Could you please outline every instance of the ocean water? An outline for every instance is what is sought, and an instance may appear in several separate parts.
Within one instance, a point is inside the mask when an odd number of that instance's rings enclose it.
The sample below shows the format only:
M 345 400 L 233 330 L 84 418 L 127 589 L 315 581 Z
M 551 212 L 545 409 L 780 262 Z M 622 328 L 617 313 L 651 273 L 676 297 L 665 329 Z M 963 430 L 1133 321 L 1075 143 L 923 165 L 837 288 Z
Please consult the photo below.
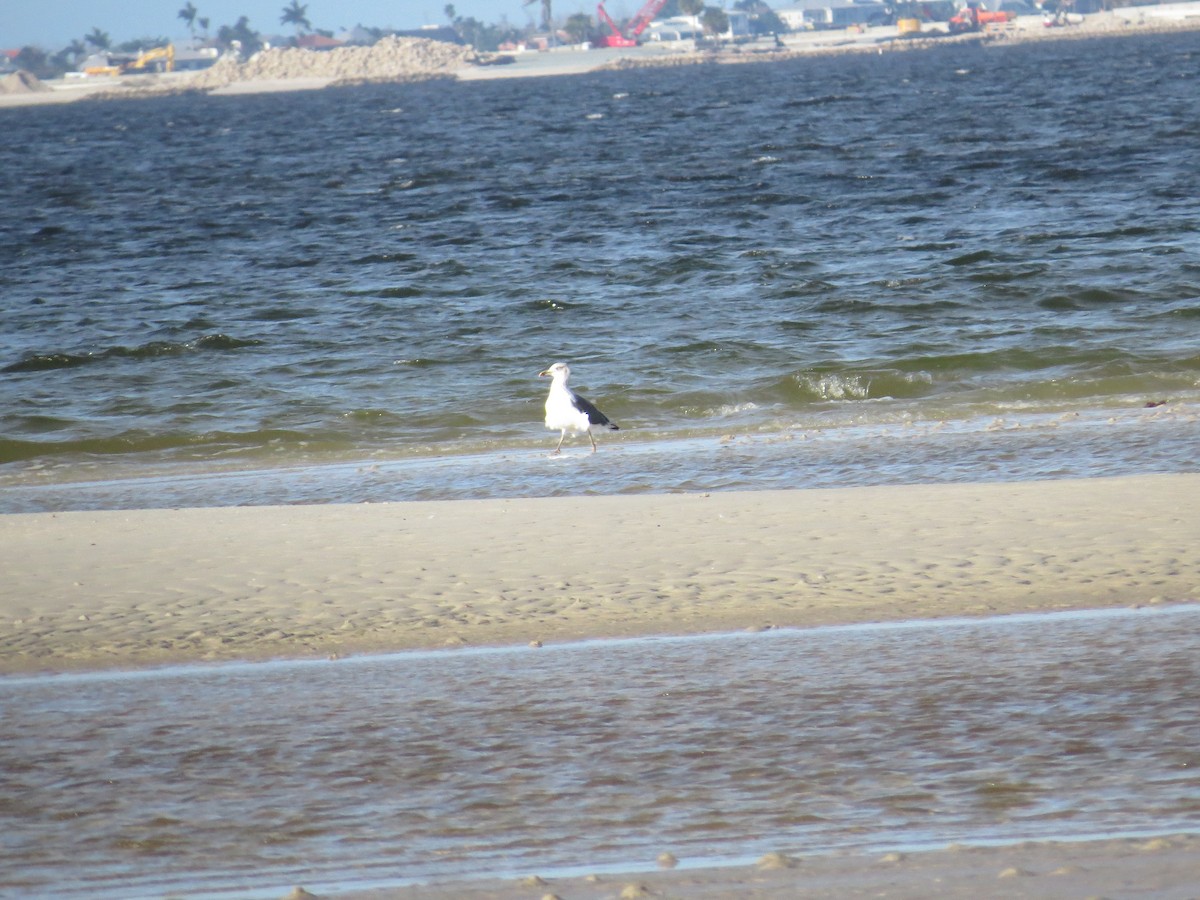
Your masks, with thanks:
M 968 46 L 767 64 L 598 73 L 575 77 L 360 87 L 290 95 L 179 98 L 1 110 L 5 214 L 0 219 L 0 511 L 578 494 L 1081 476 L 1194 470 L 1200 394 L 1200 164 L 1200 32 L 1016 46 Z M 542 428 L 543 367 L 559 359 L 573 365 L 573 385 L 621 425 L 592 457 L 582 437 L 551 459 L 556 436 Z
M 118 900 L 148 897 L 279 898 L 295 883 L 325 897 L 350 889 L 438 880 L 651 870 L 659 853 L 672 852 L 683 865 L 748 864 L 766 853 L 880 852 L 967 843 L 1194 832 L 1200 822 L 1200 733 L 1193 700 L 1200 673 L 1199 606 L 575 644 L 535 649 L 430 652 L 345 660 L 192 667 L 159 671 L 0 679 L 0 892 L 2 896 Z

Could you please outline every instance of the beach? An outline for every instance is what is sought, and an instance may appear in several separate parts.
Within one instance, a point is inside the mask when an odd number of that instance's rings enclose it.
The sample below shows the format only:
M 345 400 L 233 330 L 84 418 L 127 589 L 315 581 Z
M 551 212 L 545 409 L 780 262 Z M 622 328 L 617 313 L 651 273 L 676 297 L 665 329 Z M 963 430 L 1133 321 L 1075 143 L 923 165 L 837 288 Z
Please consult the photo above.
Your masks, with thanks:
M 337 249 L 330 264 L 292 258 L 273 248 L 257 249 L 239 214 L 223 227 L 218 215 L 195 245 L 213 252 L 195 253 L 195 263 L 142 289 L 156 309 L 169 309 L 175 292 L 186 295 L 185 310 L 210 289 L 223 300 L 229 283 L 262 286 L 262 309 L 251 308 L 249 325 L 232 313 L 182 311 L 176 330 L 161 323 L 153 341 L 115 331 L 92 344 L 73 333 L 67 338 L 46 338 L 41 322 L 13 332 L 31 335 L 28 357 L 7 359 L 24 394 L 60 417 L 21 417 L 20 440 L 11 443 L 24 454 L 27 444 L 45 455 L 16 456 L 8 513 L 0 515 L 0 567 L 6 575 L 0 592 L 0 685 L 7 681 L 11 700 L 34 724 L 10 733 L 14 779 L 45 769 L 43 794 L 14 787 L 12 794 L 83 804 L 56 787 L 69 779 L 53 768 L 69 756 L 84 774 L 75 783 L 99 793 L 101 804 L 57 818 L 58 844 L 68 856 L 89 834 L 96 857 L 110 857 L 146 876 L 154 862 L 172 856 L 171 835 L 187 835 L 180 845 L 208 846 L 192 827 L 204 801 L 218 807 L 222 790 L 237 792 L 232 776 L 241 760 L 257 775 L 257 757 L 285 786 L 255 784 L 244 790 L 273 810 L 235 824 L 262 831 L 264 854 L 282 846 L 300 860 L 295 869 L 314 883 L 284 881 L 274 897 L 410 898 L 538 898 L 568 900 L 633 897 L 736 898 L 863 897 L 1196 897 L 1198 846 L 1193 805 L 1144 805 L 1162 829 L 1071 824 L 1095 814 L 1093 770 L 1124 779 L 1146 804 L 1146 786 L 1156 779 L 1185 793 L 1195 783 L 1194 712 L 1172 698 L 1185 695 L 1193 679 L 1177 680 L 1188 651 L 1175 653 L 1175 682 L 1185 687 L 1153 693 L 1168 661 L 1161 644 L 1122 623 L 1108 624 L 1115 639 L 1153 651 L 1154 665 L 1142 666 L 1131 654 L 1119 679 L 1113 677 L 1120 651 L 1108 655 L 1101 640 L 1092 657 L 1106 690 L 1136 705 L 1130 685 L 1145 670 L 1147 693 L 1167 712 L 1141 730 L 1128 717 L 1086 719 L 1086 735 L 1097 746 L 1112 734 L 1130 741 L 1105 756 L 1099 750 L 1060 751 L 1086 773 L 1082 802 L 1045 787 L 1048 804 L 1072 805 L 1079 819 L 1047 818 L 1042 830 L 1007 833 L 1040 834 L 1043 840 L 1007 843 L 1004 803 L 1034 792 L 1025 781 L 991 807 L 989 773 L 1012 760 L 994 745 L 963 754 L 994 843 L 957 845 L 937 825 L 914 845 L 810 843 L 780 836 L 779 854 L 753 854 L 734 841 L 724 851 L 699 859 L 619 857 L 629 863 L 600 865 L 586 853 L 571 852 L 573 872 L 499 869 L 477 862 L 480 879 L 409 884 L 415 872 L 399 862 L 373 885 L 370 868 L 390 851 L 364 850 L 360 837 L 379 825 L 373 805 L 351 803 L 336 809 L 336 801 L 310 823 L 301 814 L 289 819 L 299 795 L 326 802 L 326 790 L 393 773 L 405 727 L 376 722 L 410 704 L 423 725 L 460 744 L 464 719 L 483 717 L 449 713 L 437 691 L 455 691 L 448 671 L 476 656 L 491 688 L 495 655 L 515 670 L 533 670 L 582 646 L 662 667 L 661 643 L 639 638 L 733 634 L 744 654 L 796 634 L 818 643 L 803 659 L 810 679 L 818 649 L 834 657 L 827 662 L 836 686 L 849 685 L 852 660 L 835 650 L 835 637 L 819 628 L 870 623 L 945 622 L 937 627 L 959 627 L 953 622 L 1084 611 L 1140 609 L 1136 616 L 1189 623 L 1200 604 L 1200 474 L 1194 472 L 1194 352 L 1184 330 L 1176 346 L 1157 332 L 1147 331 L 1149 320 L 1166 322 L 1166 332 L 1195 313 L 1192 269 L 1161 263 L 1189 259 L 1188 234 L 1182 217 L 1172 231 L 1160 222 L 1163 196 L 1175 198 L 1180 217 L 1193 208 L 1187 186 L 1141 191 L 1157 199 L 1151 210 L 1117 214 L 1095 199 L 1100 223 L 1077 213 L 1080 198 L 1096 192 L 1084 181 L 1085 172 L 1057 167 L 1045 208 L 1069 207 L 1080 223 L 1056 224 L 1050 216 L 999 231 L 999 239 L 985 231 L 964 242 L 907 222 L 873 229 L 884 236 L 918 234 L 930 250 L 925 274 L 963 271 L 972 284 L 949 281 L 929 295 L 956 299 L 943 314 L 933 302 L 893 327 L 899 333 L 918 331 L 927 342 L 937 316 L 964 317 L 960 297 L 977 298 L 986 315 L 947 342 L 946 349 L 844 350 L 850 368 L 834 379 L 812 347 L 885 329 L 847 302 L 857 297 L 824 258 L 820 266 L 781 256 L 793 269 L 774 267 L 777 250 L 737 244 L 737 259 L 766 258 L 761 276 L 739 274 L 735 280 L 767 296 L 772 279 L 818 293 L 826 281 L 829 305 L 818 310 L 837 332 L 831 338 L 814 325 L 819 313 L 808 311 L 806 295 L 789 298 L 784 315 L 763 304 L 764 322 L 784 321 L 791 330 L 777 342 L 796 355 L 772 364 L 756 394 L 749 390 L 744 359 L 727 363 L 736 387 L 720 386 L 698 398 L 677 384 L 658 405 L 637 393 L 657 384 L 646 354 L 623 346 L 580 367 L 580 385 L 623 425 L 619 435 L 607 435 L 594 457 L 582 441 L 553 458 L 547 452 L 558 436 L 540 431 L 541 386 L 533 373 L 551 360 L 538 358 L 537 365 L 481 357 L 458 369 L 484 372 L 482 385 L 447 383 L 456 358 L 428 340 L 378 344 L 357 335 L 350 321 L 375 319 L 388 331 L 411 329 L 420 309 L 444 310 L 503 280 L 469 259 L 465 249 L 482 243 L 475 230 L 458 237 L 429 185 L 440 185 L 411 147 L 381 151 L 386 164 L 344 167 L 354 209 L 364 197 L 404 196 L 404 235 L 427 221 L 435 237 L 412 239 L 424 250 L 453 241 L 473 282 L 453 282 L 453 272 L 420 269 L 413 277 L 421 285 L 435 285 L 447 293 L 431 295 L 427 306 L 354 305 L 361 291 L 403 304 L 424 289 L 411 287 L 398 267 L 406 258 L 389 230 L 377 248 L 368 240 L 385 220 L 371 208 L 368 228 L 336 207 L 311 217 L 321 223 L 351 223 L 349 230 L 311 239 L 312 247 Z M 637 59 L 622 51 L 527 52 L 502 65 L 468 65 L 438 79 L 506 79 L 584 73 L 604 68 L 786 59 L 805 54 L 880 53 L 882 29 L 797 36 L 780 52 L 730 52 L 719 56 L 645 48 Z M 123 454 L 115 445 L 139 435 L 113 427 L 97 442 L 84 427 L 78 436 L 66 427 L 71 420 L 107 428 L 96 409 L 127 417 L 124 397 L 147 398 L 145 385 L 154 382 L 173 408 L 182 396 L 199 400 L 251 393 L 239 383 L 266 384 L 263 373 L 286 372 L 285 390 L 260 402 L 271 409 L 248 426 L 202 409 L 195 422 L 157 426 L 162 434 L 185 435 L 179 458 L 200 460 L 146 469 L 149 452 Z M 101 243 L 96 234 L 74 236 L 74 206 L 67 206 L 66 223 L 38 219 L 38 230 L 25 250 L 35 275 L 19 309 L 33 310 L 29 318 L 69 321 L 56 312 L 68 308 L 73 330 L 90 327 L 74 316 L 85 302 L 61 287 L 105 282 L 56 258 L 33 255 L 61 244 L 92 247 L 124 284 L 146 259 L 158 266 L 192 257 L 177 248 L 161 253 L 157 245 L 121 244 L 127 256 Z M 542 317 L 558 316 L 573 341 L 587 321 L 588 287 L 581 276 L 564 280 L 551 297 L 519 296 L 498 314 L 464 311 L 464 332 L 432 318 L 425 328 L 474 356 L 477 333 L 521 360 L 537 356 L 554 341 L 544 335 Z M 308 423 L 321 420 L 310 408 L 297 420 L 273 416 L 295 398 L 326 392 L 339 376 L 307 358 L 290 359 L 288 349 L 312 344 L 303 334 L 282 338 L 287 322 L 325 323 L 343 344 L 336 351 L 317 346 L 313 359 L 347 354 L 349 346 L 372 347 L 362 372 L 384 370 L 375 389 L 371 383 L 348 380 L 347 397 L 334 403 L 337 438 L 356 427 L 372 436 L 368 449 L 307 456 L 308 445 L 342 445 Z M 482 433 L 469 444 L 416 455 L 413 463 L 389 457 L 399 440 L 378 423 L 405 435 L 419 426 L 429 384 L 437 383 L 451 398 L 492 390 L 481 405 L 513 419 L 498 442 L 489 418 L 465 424 L 456 416 L 426 424 L 436 434 Z M 187 691 L 164 709 L 182 720 L 151 734 L 152 741 L 121 740 L 122 703 L 144 713 L 140 700 L 148 686 L 196 676 L 213 680 L 261 679 L 235 707 Z M 811 141 L 754 140 L 751 167 L 755 201 L 734 200 L 759 211 L 762 203 L 793 197 L 795 183 L 810 191 L 820 181 L 800 166 L 772 195 L 765 195 L 767 180 L 794 154 L 835 157 L 834 148 L 867 142 L 827 135 L 819 146 Z M 292 686 L 302 683 L 289 664 L 237 666 L 242 662 L 308 660 L 295 666 L 318 674 L 366 672 L 389 654 L 433 650 L 426 661 L 435 670 L 392 682 L 360 678 L 368 688 L 317 700 Z M 1128 377 L 1125 368 L 1153 373 L 1115 387 L 1079 390 L 1075 406 L 1069 392 L 1075 383 L 1063 348 L 1091 345 L 1099 318 L 1136 305 L 1136 291 L 1163 284 L 1162 297 L 1143 300 L 1148 317 L 1125 324 L 1106 341 L 1127 355 L 1078 366 L 1106 383 Z M 611 687 L 622 703 L 634 692 L 574 675 L 537 690 L 497 687 L 495 697 L 484 692 L 501 717 L 508 715 L 521 733 L 508 749 L 522 775 L 522 751 L 538 727 L 543 738 L 570 730 L 562 719 L 543 724 L 536 713 L 510 714 L 512 694 L 522 703 L 552 708 L 568 687 Z M 695 282 L 630 256 L 628 250 L 615 254 L 629 270 L 646 269 L 652 286 L 631 284 L 631 315 L 672 308 L 690 294 L 714 298 L 714 305 L 744 313 L 755 304 L 724 296 L 706 275 L 701 289 Z M 691 326 L 681 335 L 660 324 L 647 340 L 654 356 L 668 355 L 672 371 L 693 362 L 705 380 L 722 358 L 714 351 L 739 344 L 730 326 Z M 181 87 L 183 75 L 159 79 L 145 75 L 123 87 L 81 80 L 48 89 L 0 95 L 0 107 L 156 95 Z M 1033 20 L 1000 35 L 966 37 L 989 45 L 1146 33 L 1194 24 L 1160 25 L 1111 17 L 1089 17 L 1083 26 L 1048 28 Z M 951 415 L 937 403 L 926 414 L 921 381 L 883 377 L 893 369 L 931 373 L 956 387 L 979 380 L 988 391 L 1006 391 L 969 417 Z M 500 763 L 490 757 L 471 774 L 510 789 L 522 815 L 549 808 L 580 817 L 575 803 L 591 789 L 567 776 L 561 793 L 539 799 L 523 794 L 522 781 L 493 776 Z M 216 84 L 204 91 L 217 95 L 309 90 L 318 104 L 322 87 L 355 82 L 326 76 L 271 77 L 266 71 Z M 150 802 L 129 801 L 135 807 L 120 828 L 106 805 L 105 785 L 122 784 L 120 773 L 140 772 L 141 787 L 181 796 L 175 819 Z M 1056 735 L 1054 716 L 1070 719 L 1080 694 L 1065 688 L 1057 700 L 1035 700 L 1032 695 L 1015 697 L 1043 714 L 1039 729 L 1003 721 L 1012 740 L 1008 747 L 1033 748 L 1036 736 Z M 764 728 L 746 731 L 747 741 L 803 737 L 843 752 L 826 725 L 795 717 L 776 729 L 769 713 Z M 897 629 L 896 643 L 911 647 L 931 636 L 920 663 L 909 663 L 894 672 L 903 693 L 916 675 L 946 658 L 936 630 Z M 305 855 L 322 828 L 332 833 L 331 843 L 350 848 L 361 868 L 347 865 L 342 882 Z M 492 187 L 488 202 L 502 209 L 502 215 L 471 211 L 488 235 L 524 207 L 510 199 L 532 193 L 524 185 Z M 861 290 L 894 314 L 905 265 L 893 263 L 890 269 L 873 248 L 866 249 L 874 267 L 892 272 L 888 282 L 865 281 Z M 868 801 L 860 803 L 837 765 L 812 777 L 820 790 L 854 805 L 854 813 L 873 814 L 874 788 L 863 788 Z M 298 196 L 329 199 L 345 186 L 330 178 L 327 161 L 289 163 L 288 172 L 315 172 L 311 183 L 295 182 Z M 991 353 L 987 373 L 1025 366 L 1038 375 L 1033 386 L 993 387 L 992 376 L 957 367 L 959 356 L 975 361 Z M 83 715 L 72 719 L 73 705 L 46 700 L 26 706 L 18 698 L 56 690 L 86 698 L 97 684 L 112 686 L 110 708 L 80 700 Z M 207 465 L 192 437 L 209 435 L 220 458 L 243 430 L 252 430 L 246 451 L 229 470 Z M 172 133 L 197 135 L 218 151 L 237 140 L 247 140 L 244 159 L 262 159 L 251 128 L 222 128 L 217 139 L 196 125 Z M 1059 671 L 1055 650 L 1071 641 L 1051 642 L 1047 657 L 1034 651 L 1014 670 L 1054 686 Z M 603 779 L 618 768 L 595 762 L 596 756 L 561 750 L 558 770 Z M 564 105 L 589 129 L 632 112 L 600 105 L 605 98 Z M 662 423 L 680 410 L 715 420 L 701 436 L 676 441 Z M 779 395 L 812 382 L 822 393 L 795 401 L 802 414 L 770 412 L 769 427 L 737 417 L 780 408 Z M 921 817 L 939 804 L 908 799 L 909 786 L 885 784 L 893 772 L 872 756 L 863 767 L 897 797 L 894 807 L 922 806 Z M 935 221 L 978 223 L 986 203 L 957 214 L 949 201 L 931 201 L 918 190 L 916 210 L 936 210 Z M 312 705 L 314 722 L 286 719 L 283 726 L 259 724 L 281 698 Z M 846 95 L 806 98 L 798 120 L 809 108 L 836 101 L 838 114 L 812 113 L 812 119 L 824 126 L 851 118 L 854 107 Z M 47 803 L 12 812 L 12 833 L 31 835 L 50 816 Z M 794 768 L 795 754 L 780 751 L 763 771 L 744 777 L 748 783 L 779 784 L 777 773 Z M 1030 334 L 1051 333 L 1041 362 L 1008 352 L 1004 331 L 1020 342 L 1028 355 Z M 91 396 L 70 380 L 72 372 L 87 372 L 97 388 L 98 405 L 66 412 L 67 399 Z M 330 280 L 324 267 L 349 265 L 340 250 L 343 245 L 363 248 L 345 284 Z M 299 289 L 289 304 L 290 273 L 308 290 L 312 283 L 336 298 L 332 313 Z M 480 322 L 514 322 L 516 331 L 537 335 L 537 353 Z M 207 268 L 220 258 L 252 258 L 260 268 L 213 275 Z M 228 719 L 236 737 L 195 736 L 185 727 Z M 1109 218 L 1132 224 L 1111 241 L 1130 250 L 1092 244 Z M 437 155 L 439 179 L 477 169 L 487 153 L 474 150 L 463 166 L 442 164 Z M 552 242 L 535 238 L 524 219 L 514 219 L 515 247 L 549 247 Z M 1003 293 L 1032 281 L 1042 291 L 1006 312 Z M 615 717 L 616 736 L 649 743 L 637 719 Z M 36 717 L 62 719 L 67 737 L 53 749 Z M 152 319 L 150 312 L 117 312 L 121 292 L 109 291 L 109 317 L 141 323 Z M 72 475 L 61 460 L 62 446 L 69 437 L 88 464 Z M 1055 768 L 1060 750 L 1030 749 L 1032 771 Z M 787 208 L 780 221 L 809 221 L 815 208 L 839 208 L 823 199 L 809 208 Z M 310 224 L 289 215 L 259 216 L 256 227 L 277 220 L 292 235 Z M 1165 269 L 1113 269 L 1115 258 L 1157 259 Z M 506 159 L 489 178 L 526 169 L 545 180 L 539 165 Z M 957 668 L 966 689 L 983 680 L 972 658 Z M 1178 133 L 1170 103 L 1157 107 L 1167 120 L 1158 133 L 1163 141 Z M 772 792 L 766 805 L 781 813 L 809 812 Z M 1164 768 L 1148 768 L 1139 745 L 1161 748 Z M 233 824 L 222 811 L 211 819 L 216 838 L 228 838 Z M 765 330 L 750 320 L 742 327 L 755 341 L 743 341 L 756 355 Z M 361 714 L 349 727 L 325 727 L 344 707 Z M 666 709 L 683 703 L 669 698 L 678 675 L 668 664 L 663 696 Z M 525 85 L 505 81 L 462 92 L 525 91 Z M 603 282 L 595 290 L 609 303 L 626 288 L 615 281 Z M 1051 617 L 1017 621 L 1018 643 Z M 874 163 L 847 167 L 856 196 L 863 195 L 858 172 L 874 171 Z M 432 146 L 475 146 L 475 138 L 439 142 L 440 131 L 429 129 Z M 56 209 L 60 194 L 30 199 L 29 209 Z M 47 866 L 58 886 L 70 885 L 69 865 Z M 227 857 L 214 855 L 213 870 L 242 877 Z M 171 381 L 197 359 L 205 378 Z M 574 179 L 555 193 L 581 209 Z M 750 683 L 762 689 L 754 702 L 770 707 L 775 684 Z M 528 219 L 559 222 L 543 205 L 529 207 Z M 426 777 L 423 770 L 408 783 L 439 783 L 454 768 Z M 423 809 L 402 810 L 457 825 L 455 817 Z M 725 184 L 725 174 L 689 184 L 686 193 L 699 194 L 701 184 Z M 985 718 L 1001 708 L 986 702 L 964 705 Z M 279 446 L 294 438 L 306 453 L 279 456 Z M 474 839 L 477 847 L 503 846 L 495 831 Z M 707 102 L 701 109 L 739 112 L 747 105 Z M 914 714 L 915 724 L 943 725 L 936 712 Z M 496 372 L 529 369 L 530 388 L 520 377 L 497 378 Z M 529 276 L 525 261 L 513 282 L 558 283 Z M 947 798 L 955 786 L 940 792 L 919 785 L 911 793 Z M 743 126 L 703 126 L 710 134 L 739 133 Z M 678 804 L 718 819 L 723 808 Z M 419 118 L 393 130 L 409 142 Z M 454 181 L 453 193 L 471 198 L 480 191 Z M 423 189 L 433 196 L 428 217 L 417 204 Z M 665 767 L 684 779 L 693 770 L 674 761 Z M 770 220 L 746 228 L 756 236 L 772 232 Z M 435 699 L 421 706 L 411 698 L 427 687 Z M 754 837 L 773 842 L 782 831 L 763 828 Z M 959 38 L 904 43 L 905 51 Z M 159 227 L 128 231 L 151 240 L 159 236 Z M 1030 396 L 1047 398 L 1044 409 L 1026 410 Z M 400 107 L 388 101 L 379 117 L 399 116 Z M 588 692 L 583 707 L 607 715 Z M 378 172 L 400 167 L 398 178 L 384 182 Z M 620 371 L 621 359 L 637 360 L 634 373 Z M 653 293 L 680 277 L 674 294 Z M 729 198 L 719 196 L 708 209 L 727 209 Z M 943 356 L 956 366 L 944 377 L 939 366 Z M 1167 357 L 1150 365 L 1148 346 Z M 649 100 L 649 121 L 665 120 Z M 109 203 L 114 191 L 88 187 Z M 163 190 L 149 185 L 134 192 L 140 197 Z M 865 117 L 861 134 L 881 131 Z M 115 377 L 128 368 L 136 382 L 122 382 Z M 715 670 L 706 686 L 727 684 Z M 118 793 L 134 798 L 132 778 Z M 225 157 L 214 168 L 224 186 Z M 863 368 L 862 359 L 883 358 L 878 366 Z M 844 235 L 829 248 L 854 246 Z M 839 428 L 823 425 L 823 415 L 843 423 Z M 613 220 L 613 234 L 623 234 L 623 220 Z M 612 104 L 624 103 L 627 95 L 613 91 Z M 262 368 L 237 369 L 262 357 Z M 898 707 L 883 699 L 883 717 Z M 1033 247 L 1013 262 L 1014 248 Z M 82 119 L 88 103 L 69 111 Z M 692 691 L 711 704 L 712 692 Z M 575 256 L 581 241 L 561 251 Z M 847 704 L 847 719 L 863 719 Z M 736 864 L 710 869 L 714 859 Z M 598 230 L 584 219 L 590 240 Z M 1011 682 L 1000 678 L 1002 691 L 1012 691 Z M 296 241 L 280 242 L 290 255 Z M 206 373 L 232 374 L 224 382 Z M 780 242 L 803 244 L 794 234 Z M 705 218 L 689 206 L 684 215 Z M 322 757 L 313 747 L 333 748 Z M 703 263 L 709 251 L 695 251 Z
M 1195 553 L 1200 475 L 1166 475 L 1073 481 L 599 497 L 22 514 L 0 517 L 0 563 L 7 575 L 0 615 L 6 623 L 0 664 L 6 672 L 118 667 L 213 660 L 332 656 L 420 648 L 559 642 L 638 635 L 678 634 L 1190 601 L 1200 598 L 1200 564 Z
M 821 625 L 1187 603 L 1200 599 L 1200 565 L 1195 554 L 1200 475 L 1163 475 L 1036 482 L 513 500 L 49 513 L 0 517 L 0 565 L 8 573 L 2 603 L 4 672 L 29 673 L 293 657 L 340 657 L 405 649 L 525 645 L 637 636 L 800 628 Z M 1029 842 L 1015 845 L 765 857 L 754 864 L 708 869 L 645 861 L 644 871 L 546 879 L 537 875 L 339 893 L 360 898 L 863 897 L 946 897 L 1194 896 L 1195 835 L 1151 835 L 1099 841 Z

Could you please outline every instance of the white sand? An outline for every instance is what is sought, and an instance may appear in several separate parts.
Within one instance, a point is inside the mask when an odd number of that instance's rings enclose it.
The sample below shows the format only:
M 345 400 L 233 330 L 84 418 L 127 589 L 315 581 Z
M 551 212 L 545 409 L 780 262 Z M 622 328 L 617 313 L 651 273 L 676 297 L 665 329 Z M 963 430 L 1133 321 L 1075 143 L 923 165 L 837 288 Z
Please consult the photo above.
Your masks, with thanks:
M 6 573 L 0 604 L 0 671 L 125 666 L 187 660 L 326 655 L 420 647 L 560 641 L 579 638 L 727 630 L 1184 601 L 1200 597 L 1200 474 L 1072 481 L 676 495 L 33 514 L 0 516 L 0 570 Z

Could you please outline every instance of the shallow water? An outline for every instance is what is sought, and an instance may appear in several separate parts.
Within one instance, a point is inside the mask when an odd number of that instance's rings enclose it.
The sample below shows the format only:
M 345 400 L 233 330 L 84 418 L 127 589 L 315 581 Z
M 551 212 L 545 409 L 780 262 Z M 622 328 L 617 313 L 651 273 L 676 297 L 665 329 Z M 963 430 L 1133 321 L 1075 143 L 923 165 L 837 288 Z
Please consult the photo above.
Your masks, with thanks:
M 1199 33 L 1002 47 L 948 46 L 927 52 L 454 84 L 376 86 L 286 95 L 168 99 L 4 110 L 0 164 L 9 176 L 0 235 L 0 511 L 79 508 L 776 487 L 1194 470 L 1194 435 L 1200 415 L 1200 360 L 1193 337 L 1200 307 Z M 557 358 L 574 363 L 574 383 L 623 427 L 602 439 L 605 462 L 584 468 L 547 465 L 538 370 Z
M 797 853 L 1200 829 L 1200 728 L 1194 693 L 1200 674 L 1200 606 L 845 627 L 690 638 L 632 640 L 520 649 L 416 653 L 320 662 L 227 665 L 126 673 L 0 679 L 0 894 L 38 897 L 278 896 L 294 883 L 322 892 L 440 878 L 650 868 L 659 852 L 670 851 L 686 864 L 744 861 L 770 851 Z

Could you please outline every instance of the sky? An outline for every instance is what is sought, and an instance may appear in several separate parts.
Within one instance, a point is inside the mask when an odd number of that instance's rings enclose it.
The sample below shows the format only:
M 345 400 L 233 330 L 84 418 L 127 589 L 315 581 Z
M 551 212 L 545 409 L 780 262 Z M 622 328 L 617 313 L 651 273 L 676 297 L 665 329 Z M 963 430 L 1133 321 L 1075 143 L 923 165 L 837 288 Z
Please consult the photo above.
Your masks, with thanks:
M 91 32 L 95 26 L 108 34 L 114 45 L 144 37 L 167 37 L 178 42 L 189 38 L 185 23 L 177 16 L 188 0 L 0 0 L 0 49 L 16 49 L 30 44 L 52 52 Z M 443 10 L 452 1 L 457 15 L 495 24 L 503 19 L 518 27 L 540 20 L 540 0 L 525 7 L 522 0 L 306 0 L 300 1 L 313 28 L 336 32 L 358 25 L 407 29 L 447 23 Z M 212 34 L 221 25 L 233 25 L 241 15 L 247 16 L 251 27 L 259 33 L 289 35 L 295 30 L 279 23 L 282 12 L 291 0 L 191 0 L 201 18 L 208 17 Z M 581 11 L 595 17 L 594 0 L 554 0 L 552 8 L 555 21 Z M 617 18 L 635 13 L 641 0 L 608 0 L 606 7 Z

